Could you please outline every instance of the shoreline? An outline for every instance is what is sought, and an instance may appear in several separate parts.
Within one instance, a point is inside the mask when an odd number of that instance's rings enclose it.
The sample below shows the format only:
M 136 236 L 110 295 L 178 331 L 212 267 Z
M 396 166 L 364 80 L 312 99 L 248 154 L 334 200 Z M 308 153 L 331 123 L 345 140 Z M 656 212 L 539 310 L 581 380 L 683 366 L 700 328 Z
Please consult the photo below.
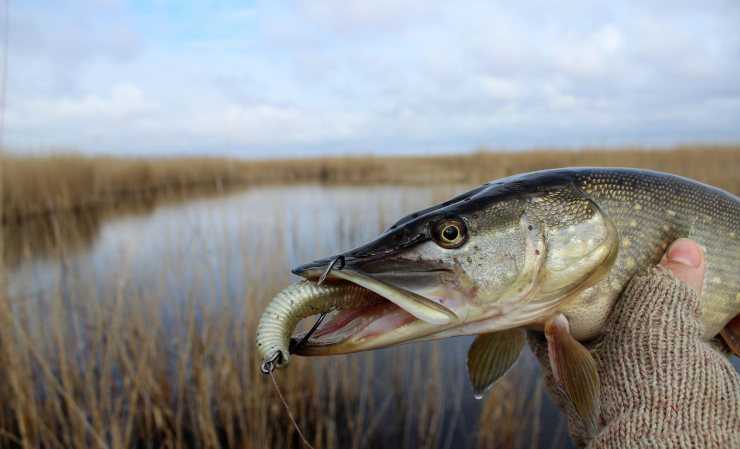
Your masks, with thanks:
M 688 146 L 648 149 L 539 150 L 519 152 L 498 152 L 482 151 L 457 155 L 362 157 L 330 157 L 310 159 L 249 160 L 208 158 L 153 159 L 137 159 L 64 155 L 26 157 L 15 155 L 3 155 L 0 159 L 2 170 L 2 225 L 20 224 L 38 217 L 46 217 L 62 213 L 78 213 L 128 202 L 178 195 L 185 199 L 205 191 L 218 193 L 236 189 L 270 185 L 292 185 L 306 183 L 327 185 L 370 184 L 425 185 L 440 183 L 480 183 L 518 173 L 548 168 L 571 166 L 627 166 L 665 171 L 707 182 L 736 194 L 740 194 L 740 177 L 733 175 L 740 172 L 740 145 L 730 146 Z

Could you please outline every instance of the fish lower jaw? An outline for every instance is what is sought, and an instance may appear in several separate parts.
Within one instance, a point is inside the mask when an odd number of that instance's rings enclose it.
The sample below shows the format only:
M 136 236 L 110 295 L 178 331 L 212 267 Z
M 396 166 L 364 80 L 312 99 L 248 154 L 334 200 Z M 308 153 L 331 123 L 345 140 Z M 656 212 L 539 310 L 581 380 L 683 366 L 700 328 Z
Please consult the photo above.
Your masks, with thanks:
M 541 314 L 534 314 L 522 313 L 515 308 L 504 307 L 499 310 L 483 312 L 477 311 L 472 311 L 466 314 L 466 319 L 462 323 L 450 328 L 434 334 L 430 339 L 438 339 L 458 336 L 473 335 L 477 335 L 508 330 L 510 329 L 519 328 L 535 330 L 542 330 L 545 322 L 554 312 L 550 310 L 545 311 Z
M 412 329 L 417 322 L 425 324 L 403 309 L 389 301 L 385 301 L 380 304 L 364 307 L 343 310 L 336 312 L 320 326 L 307 342 L 295 350 L 295 354 L 312 356 L 339 354 L 356 352 L 389 346 L 403 342 L 413 337 L 416 332 Z M 301 341 L 303 334 L 296 334 L 291 339 Z

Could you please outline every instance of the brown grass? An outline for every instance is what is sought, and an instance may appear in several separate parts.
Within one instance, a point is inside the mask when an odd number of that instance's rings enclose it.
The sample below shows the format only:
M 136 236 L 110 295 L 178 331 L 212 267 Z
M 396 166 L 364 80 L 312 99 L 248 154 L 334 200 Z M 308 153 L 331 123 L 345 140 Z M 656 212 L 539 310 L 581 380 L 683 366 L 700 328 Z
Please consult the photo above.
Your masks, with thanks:
M 3 217 L 8 220 L 63 211 L 77 211 L 103 204 L 112 204 L 124 200 L 139 202 L 142 197 L 171 192 L 191 190 L 204 186 L 219 188 L 236 181 L 236 162 L 222 159 L 133 159 L 63 155 L 40 157 L 6 156 L 1 159 L 3 202 Z
M 120 202 L 164 193 L 185 192 L 203 188 L 220 190 L 230 186 L 249 186 L 269 184 L 321 182 L 328 184 L 395 183 L 404 184 L 451 183 L 477 183 L 518 173 L 546 168 L 568 166 L 623 166 L 658 169 L 706 181 L 733 192 L 740 192 L 740 180 L 733 174 L 740 171 L 740 146 L 699 146 L 668 149 L 586 149 L 578 151 L 548 150 L 505 153 L 496 153 L 482 150 L 469 155 L 422 157 L 344 157 L 258 161 L 210 158 L 155 159 L 93 158 L 69 155 L 63 156 L 31 157 L 4 156 L 0 162 L 4 222 L 22 220 L 27 217 L 64 210 L 77 210 Z

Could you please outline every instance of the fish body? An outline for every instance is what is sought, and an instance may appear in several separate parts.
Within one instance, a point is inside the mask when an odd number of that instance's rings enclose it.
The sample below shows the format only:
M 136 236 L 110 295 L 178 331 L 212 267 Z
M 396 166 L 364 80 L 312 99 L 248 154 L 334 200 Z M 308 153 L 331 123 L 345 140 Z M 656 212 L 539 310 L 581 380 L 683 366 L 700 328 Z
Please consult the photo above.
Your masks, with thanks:
M 680 237 L 692 238 L 705 248 L 707 260 L 706 283 L 701 300 L 706 339 L 715 336 L 740 310 L 740 199 L 727 192 L 683 177 L 646 170 L 619 168 L 565 168 L 528 173 L 490 182 L 441 204 L 404 217 L 374 241 L 342 254 L 346 265 L 329 276 L 359 283 L 387 298 L 387 291 L 395 289 L 398 297 L 409 294 L 426 299 L 448 310 L 454 318 L 444 323 L 431 323 L 431 309 L 419 301 L 390 300 L 419 320 L 416 339 L 442 338 L 447 336 L 484 333 L 518 327 L 541 329 L 548 318 L 562 312 L 569 320 L 572 335 L 582 341 L 598 335 L 615 301 L 633 274 L 658 262 L 668 244 Z M 336 256 L 297 267 L 293 273 L 315 280 Z M 305 350 L 309 352 L 365 350 L 381 347 L 364 339 L 353 344 Z M 441 232 L 453 234 L 458 229 L 462 240 L 445 242 Z M 385 346 L 397 343 L 390 337 L 380 340 Z
M 588 339 L 598 335 L 614 303 L 627 283 L 638 270 L 657 264 L 670 243 L 681 237 L 693 239 L 703 246 L 706 255 L 707 269 L 701 304 L 705 339 L 713 338 L 734 317 L 740 313 L 740 198 L 722 190 L 682 177 L 644 170 L 624 169 L 573 169 L 560 171 L 595 203 L 615 228 L 617 235 L 617 252 L 614 262 L 604 277 L 593 285 L 578 292 L 557 309 L 569 318 L 572 334 L 578 339 Z M 577 226 L 560 228 L 559 237 L 574 246 L 592 237 L 589 232 L 579 236 Z M 535 173 L 531 182 L 537 183 Z
M 692 238 L 705 248 L 707 268 L 701 302 L 705 339 L 721 334 L 736 354 L 740 353 L 740 201 L 735 195 L 693 180 L 659 172 L 624 168 L 565 168 L 528 173 L 490 182 L 435 206 L 405 216 L 371 242 L 341 254 L 298 267 L 292 271 L 312 282 L 321 276 L 331 282 L 342 282 L 377 295 L 371 305 L 352 306 L 327 322 L 296 352 L 305 355 L 327 355 L 369 350 L 409 342 L 463 335 L 478 335 L 468 354 L 469 375 L 477 395 L 485 391 L 512 365 L 523 344 L 523 329 L 542 330 L 547 337 L 553 370 L 584 419 L 595 427 L 598 383 L 593 359 L 579 342 L 598 336 L 622 290 L 636 272 L 657 264 L 669 244 L 680 237 Z M 293 321 L 282 321 L 282 338 L 287 342 Z M 340 267 L 333 267 L 338 257 L 343 261 Z M 324 300 L 324 308 L 335 300 Z

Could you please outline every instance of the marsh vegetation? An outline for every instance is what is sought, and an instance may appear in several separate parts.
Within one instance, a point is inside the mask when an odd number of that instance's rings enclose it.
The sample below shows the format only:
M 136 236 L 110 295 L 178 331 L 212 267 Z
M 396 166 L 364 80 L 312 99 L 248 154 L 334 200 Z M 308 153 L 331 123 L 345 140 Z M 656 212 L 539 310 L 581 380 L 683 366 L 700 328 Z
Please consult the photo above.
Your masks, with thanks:
M 188 448 L 192 447 L 297 448 L 301 444 L 268 380 L 259 373 L 253 334 L 261 311 L 275 293 L 293 280 L 289 267 L 350 247 L 373 237 L 402 214 L 439 202 L 482 181 L 523 171 L 562 165 L 618 165 L 646 167 L 687 175 L 740 194 L 740 150 L 735 147 L 652 152 L 550 152 L 500 155 L 481 153 L 460 157 L 257 162 L 201 160 L 202 169 L 193 161 L 125 161 L 76 158 L 3 161 L 3 294 L 0 298 L 0 447 Z M 466 380 L 465 355 L 470 339 L 458 338 L 342 357 L 295 359 L 275 376 L 295 416 L 315 448 L 402 447 L 554 448 L 570 446 L 565 424 L 544 393 L 536 363 L 528 352 L 485 400 L 475 401 Z
M 740 167 L 740 146 L 688 147 L 648 150 L 636 148 L 606 149 L 586 149 L 577 151 L 545 150 L 522 152 L 496 153 L 483 150 L 464 155 L 427 157 L 421 156 L 397 157 L 329 157 L 313 159 L 251 160 L 209 158 L 153 158 L 149 159 L 94 157 L 67 155 L 25 157 L 6 155 L 0 158 L 0 171 L 2 175 L 2 222 L 20 222 L 26 217 L 112 206 L 123 202 L 133 204 L 142 200 L 207 191 L 222 191 L 229 188 L 304 183 L 321 183 L 327 185 L 383 184 L 422 185 L 445 183 L 475 184 L 519 173 L 548 168 L 570 166 L 619 166 L 657 169 L 709 182 L 730 191 L 739 191 L 740 179 L 735 175 Z

